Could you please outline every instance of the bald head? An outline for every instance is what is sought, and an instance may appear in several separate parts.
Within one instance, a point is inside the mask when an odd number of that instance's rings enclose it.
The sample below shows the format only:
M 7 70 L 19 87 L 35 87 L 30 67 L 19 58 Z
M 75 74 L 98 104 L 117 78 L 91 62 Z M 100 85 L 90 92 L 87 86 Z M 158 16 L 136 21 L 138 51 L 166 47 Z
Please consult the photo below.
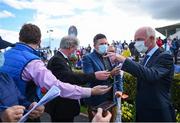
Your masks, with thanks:
M 150 27 L 142 27 L 138 29 L 135 34 L 134 39 L 136 40 L 141 39 L 145 39 L 151 37 L 151 36 L 155 38 L 155 31 Z
M 135 33 L 134 38 L 135 41 L 142 41 L 143 40 L 144 41 L 144 45 L 149 49 L 153 48 L 156 44 L 155 37 L 155 30 L 150 27 L 143 27 L 139 28 Z

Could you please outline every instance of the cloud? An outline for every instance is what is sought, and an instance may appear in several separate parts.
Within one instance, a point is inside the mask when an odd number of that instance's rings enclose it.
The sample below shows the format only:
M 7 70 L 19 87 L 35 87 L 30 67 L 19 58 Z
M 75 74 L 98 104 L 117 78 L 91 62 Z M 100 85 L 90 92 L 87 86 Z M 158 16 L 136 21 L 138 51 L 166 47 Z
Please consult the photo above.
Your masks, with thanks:
M 3 39 L 8 41 L 12 43 L 15 43 L 19 41 L 18 39 L 19 37 L 18 32 L 14 31 L 7 30 L 1 29 L 0 30 L 0 35 L 2 38 Z
M 169 20 L 168 22 L 166 19 L 162 20 L 162 18 L 166 18 L 163 15 L 159 16 L 160 12 L 164 10 L 165 5 L 154 1 L 153 0 L 149 1 L 145 0 L 60 0 L 30 0 L 32 1 L 26 0 L 4 0 L 4 3 L 14 8 L 19 9 L 31 9 L 36 10 L 31 20 L 28 22 L 33 23 L 39 26 L 42 32 L 42 41 L 45 40 L 52 38 L 54 39 L 53 42 L 59 43 L 60 39 L 64 36 L 68 34 L 68 28 L 72 25 L 76 25 L 78 32 L 78 37 L 80 40 L 82 46 L 86 46 L 90 43 L 92 47 L 92 40 L 94 36 L 98 33 L 104 33 L 107 37 L 110 43 L 113 40 L 129 40 L 133 39 L 134 32 L 141 26 L 152 26 L 153 28 L 170 24 L 174 23 L 176 21 L 171 21 L 169 16 L 167 19 Z M 50 29 L 54 30 L 51 34 L 46 31 Z M 167 11 L 169 10 L 169 7 L 166 7 Z M 159 17 L 158 20 L 153 18 L 156 18 Z M 172 17 L 172 14 L 168 15 Z M 166 4 L 166 0 L 164 0 Z
M 173 20 L 179 20 L 180 18 L 179 14 L 180 8 L 180 1 L 178 0 L 145 0 L 113 0 L 114 5 L 119 9 L 124 10 L 126 10 L 127 14 L 132 15 L 142 16 L 143 15 L 149 15 L 153 18 L 156 19 Z
M 107 0 L 93 0 L 89 1 L 79 0 L 75 1 L 71 0 L 60 1 L 54 0 L 50 2 L 49 1 L 41 0 L 35 1 L 35 0 L 30 2 L 26 1 L 16 1 L 16 3 L 11 4 L 7 2 L 8 4 L 17 8 L 22 9 L 27 4 L 31 5 L 36 11 L 33 18 L 30 22 L 36 24 L 41 28 L 43 39 L 48 38 L 50 34 L 47 34 L 47 30 L 52 29 L 54 30 L 51 35 L 51 37 L 55 38 L 60 40 L 61 37 L 67 35 L 67 31 L 70 25 L 75 25 L 78 30 L 78 37 L 81 41 L 81 45 L 87 45 L 87 41 L 92 44 L 92 40 L 94 36 L 98 33 L 102 33 L 106 34 L 110 43 L 113 39 L 116 40 L 124 40 L 124 39 L 128 40 L 133 39 L 133 34 L 136 29 L 143 23 L 144 25 L 148 24 L 151 19 L 148 15 L 144 14 L 146 18 L 140 16 L 134 15 L 129 16 L 125 11 L 126 11 L 125 7 L 123 11 L 115 6 L 114 2 Z M 132 4 L 131 5 L 132 7 L 128 6 L 126 7 L 133 8 L 137 7 Z M 120 3 L 126 4 L 126 2 L 122 2 Z M 120 4 L 119 1 L 116 5 Z M 135 10 L 140 11 L 137 9 L 133 9 Z M 133 2 L 136 3 L 136 1 Z
M 2 11 L 0 11 L 0 18 L 6 18 L 11 17 L 15 17 L 15 15 L 8 11 L 4 10 Z
M 33 6 L 31 2 L 27 0 L 2 0 L 0 1 L 16 9 L 22 9 L 29 8 L 33 9 Z
M 180 20 L 179 12 L 180 10 L 180 1 L 178 0 L 151 0 L 151 3 L 150 1 L 146 2 L 144 2 L 144 7 L 142 7 L 143 9 L 147 8 L 147 12 L 152 15 L 153 18 L 158 19 L 174 20 Z

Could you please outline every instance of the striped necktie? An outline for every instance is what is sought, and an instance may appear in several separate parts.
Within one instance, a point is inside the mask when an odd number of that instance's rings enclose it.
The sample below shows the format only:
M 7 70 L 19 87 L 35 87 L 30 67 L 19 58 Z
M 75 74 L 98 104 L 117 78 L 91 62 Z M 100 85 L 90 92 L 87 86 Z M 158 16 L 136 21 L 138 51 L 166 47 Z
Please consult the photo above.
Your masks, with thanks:
M 150 56 L 149 55 L 145 55 L 145 57 L 143 61 L 143 66 L 144 66 L 147 60 Z

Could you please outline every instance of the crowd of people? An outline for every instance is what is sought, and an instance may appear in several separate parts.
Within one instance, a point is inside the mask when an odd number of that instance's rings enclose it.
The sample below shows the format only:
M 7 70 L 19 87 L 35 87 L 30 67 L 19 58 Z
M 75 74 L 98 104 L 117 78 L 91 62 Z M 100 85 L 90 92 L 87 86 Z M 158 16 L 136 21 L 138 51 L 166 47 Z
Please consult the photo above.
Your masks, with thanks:
M 13 45 L 0 38 L 1 49 L 11 46 L 11 48 L 1 53 L 0 64 L 0 88 L 1 92 L 0 105 L 0 116 L 2 121 L 7 122 L 11 121 L 16 122 L 21 118 L 26 111 L 30 109 L 40 100 L 41 96 L 38 92 L 43 88 L 49 90 L 54 85 L 58 87 L 61 91 L 60 96 L 54 99 L 44 106 L 43 105 L 36 108 L 29 116 L 27 121 L 40 122 L 40 117 L 44 111 L 50 114 L 52 122 L 73 122 L 75 116 L 79 115 L 80 111 L 80 99 L 83 99 L 85 104 L 88 106 L 88 113 L 89 121 L 94 122 L 114 122 L 116 117 L 115 108 L 113 108 L 105 113 L 102 108 L 98 108 L 96 112 L 92 109 L 107 101 L 117 103 L 116 97 L 127 98 L 129 95 L 123 96 L 123 80 L 121 72 L 124 71 L 131 74 L 137 78 L 136 112 L 136 122 L 163 122 L 167 121 L 171 122 L 175 121 L 175 112 L 171 100 L 170 89 L 174 73 L 174 65 L 173 56 L 175 53 L 173 50 L 173 54 L 167 50 L 165 43 L 161 44 L 160 38 L 156 39 L 155 30 L 150 27 L 141 27 L 135 32 L 134 39 L 129 45 L 125 40 L 123 43 L 113 41 L 113 43 L 109 44 L 108 40 L 104 34 L 99 33 L 94 36 L 93 41 L 94 48 L 91 52 L 91 46 L 78 50 L 80 40 L 72 36 L 65 36 L 61 39 L 59 47 L 54 53 L 53 57 L 49 58 L 46 66 L 38 50 L 40 48 L 41 40 L 41 32 L 39 27 L 33 24 L 24 24 L 20 30 L 19 35 L 19 42 Z M 77 73 L 73 71 L 73 67 L 77 67 L 71 64 L 73 54 L 78 56 L 77 61 L 81 61 L 82 72 Z M 169 47 L 174 47 L 174 44 L 179 50 L 178 40 L 174 39 Z M 137 60 L 138 56 L 143 59 Z

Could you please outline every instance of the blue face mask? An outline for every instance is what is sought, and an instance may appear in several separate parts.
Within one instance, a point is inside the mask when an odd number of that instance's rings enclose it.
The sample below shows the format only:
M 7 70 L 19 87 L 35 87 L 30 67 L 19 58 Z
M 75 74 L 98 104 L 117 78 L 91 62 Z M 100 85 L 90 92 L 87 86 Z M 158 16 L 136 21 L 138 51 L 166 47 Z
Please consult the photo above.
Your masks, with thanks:
M 0 52 L 0 67 L 2 67 L 3 66 L 5 61 L 4 54 L 3 52 Z
M 102 54 L 102 55 L 108 52 L 107 51 L 108 46 L 105 44 L 103 45 L 99 45 L 98 49 L 98 53 Z

